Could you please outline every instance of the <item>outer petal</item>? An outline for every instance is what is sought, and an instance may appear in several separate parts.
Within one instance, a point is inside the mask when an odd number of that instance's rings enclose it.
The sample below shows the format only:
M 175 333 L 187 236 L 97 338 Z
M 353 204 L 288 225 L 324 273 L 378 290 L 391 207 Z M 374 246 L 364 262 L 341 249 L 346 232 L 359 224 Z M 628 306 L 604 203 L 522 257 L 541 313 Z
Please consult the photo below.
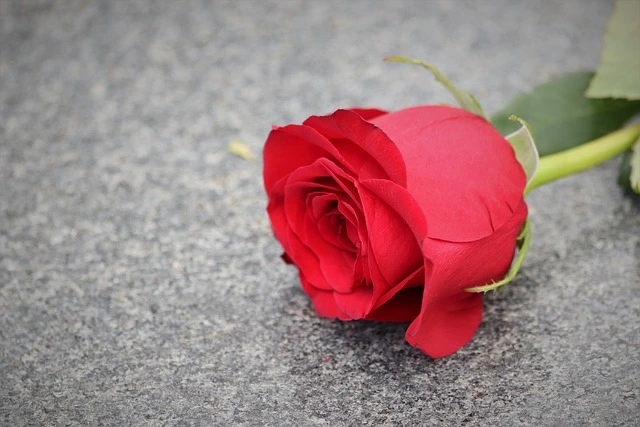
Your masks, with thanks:
M 347 293 L 334 292 L 333 296 L 336 306 L 351 319 L 363 319 L 370 312 L 372 303 L 373 289 L 370 287 L 358 287 Z
M 388 181 L 375 179 L 360 181 L 359 188 L 361 192 L 366 189 L 370 196 L 378 199 L 384 203 L 398 215 L 407 225 L 412 231 L 418 241 L 422 241 L 427 235 L 427 223 L 420 207 L 410 192 L 396 184 Z
M 355 112 L 347 110 L 339 110 L 328 116 L 311 116 L 303 124 L 315 129 L 332 143 L 343 157 L 345 162 L 357 174 L 360 179 L 381 178 L 390 180 L 404 186 L 406 185 L 406 174 L 405 165 L 400 151 L 384 132 L 365 120 Z
M 355 107 L 348 110 L 353 111 L 364 119 L 364 120 L 369 121 L 373 119 L 382 115 L 388 114 L 388 112 L 386 111 L 374 108 L 361 108 Z
M 308 284 L 302 272 L 300 270 L 299 277 L 304 290 L 311 299 L 314 308 L 320 317 L 334 319 L 336 318 L 344 321 L 353 320 L 338 308 L 333 297 L 333 292 L 316 289 Z
M 327 158 L 334 161 L 343 162 L 342 157 L 335 147 L 325 138 L 312 128 L 301 125 L 287 125 L 289 126 L 275 128 L 271 131 L 266 141 L 263 153 L 264 163 L 263 178 L 266 192 L 270 195 L 275 184 L 281 179 L 287 176 L 297 169 L 311 164 L 320 158 Z
M 372 309 L 378 308 L 402 289 L 422 284 L 422 276 L 418 277 L 417 273 L 423 270 L 424 262 L 419 243 L 426 235 L 427 226 L 420 208 L 407 190 L 390 181 L 376 179 L 362 181 L 359 187 L 363 208 L 369 234 L 369 254 L 370 268 L 375 277 Z
M 471 242 L 488 236 L 507 222 L 522 201 L 526 177 L 509 143 L 485 120 L 461 109 L 443 106 L 423 106 L 403 110 L 378 117 L 371 121 L 378 126 L 396 143 L 406 163 L 407 175 L 407 188 L 423 209 L 429 226 L 428 237 L 455 242 Z
M 277 239 L 281 244 L 286 254 L 290 252 L 290 247 L 287 234 L 288 226 L 287 220 L 283 210 L 284 192 L 284 188 L 285 180 L 280 180 L 274 187 L 273 191 L 269 196 L 269 200 L 267 208 L 267 212 L 271 223 L 274 234 Z M 290 258 L 289 254 L 287 257 Z
M 290 258 L 298 268 L 300 272 L 304 271 L 305 276 L 310 284 L 319 289 L 328 290 L 332 290 L 332 285 L 328 282 L 320 265 L 320 261 L 316 253 L 303 244 L 291 229 L 287 229 L 287 239 L 290 245 L 287 253 Z
M 426 275 L 425 288 L 420 314 L 407 330 L 406 338 L 409 343 L 433 357 L 446 356 L 456 351 L 470 340 L 479 326 L 482 315 L 482 294 L 464 292 L 464 288 L 481 285 L 504 277 L 512 261 L 515 249 L 516 238 L 527 215 L 527 205 L 523 201 L 517 208 L 515 213 L 503 226 L 490 236 L 472 243 L 449 242 L 427 238 L 423 243 L 423 251 L 430 267 Z

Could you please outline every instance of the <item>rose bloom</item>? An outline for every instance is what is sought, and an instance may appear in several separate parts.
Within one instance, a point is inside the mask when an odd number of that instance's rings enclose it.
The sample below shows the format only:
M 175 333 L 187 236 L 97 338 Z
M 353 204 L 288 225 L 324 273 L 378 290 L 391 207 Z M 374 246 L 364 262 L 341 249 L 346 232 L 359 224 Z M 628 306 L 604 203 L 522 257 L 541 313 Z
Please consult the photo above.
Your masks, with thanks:
M 274 128 L 268 137 L 264 150 L 264 184 L 269 200 L 267 209 L 275 235 L 284 249 L 284 259 L 298 267 L 300 283 L 320 316 L 344 320 L 365 319 L 383 321 L 411 322 L 406 334 L 406 341 L 433 357 L 449 355 L 469 341 L 480 324 L 482 313 L 482 295 L 463 290 L 502 279 L 508 270 L 514 255 L 517 236 L 527 216 L 527 208 L 523 196 L 526 178 L 510 144 L 485 119 L 461 109 L 445 106 L 418 106 L 391 113 L 370 109 L 339 110 L 328 116 L 312 116 L 303 123 Z

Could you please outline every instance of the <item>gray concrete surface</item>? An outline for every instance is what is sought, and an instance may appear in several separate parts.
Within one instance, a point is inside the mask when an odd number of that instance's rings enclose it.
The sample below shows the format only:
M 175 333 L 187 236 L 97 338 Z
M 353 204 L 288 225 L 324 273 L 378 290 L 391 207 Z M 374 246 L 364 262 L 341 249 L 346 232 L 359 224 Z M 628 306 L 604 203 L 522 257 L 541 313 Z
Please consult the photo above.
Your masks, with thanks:
M 420 68 L 380 62 L 383 56 L 401 54 L 431 60 L 494 111 L 515 94 L 562 72 L 595 66 L 610 2 L 577 0 L 513 1 L 276 1 L 1 1 L 0 11 L 0 425 L 244 425 L 248 426 L 349 425 L 459 425 L 628 426 L 640 424 L 640 331 L 640 202 L 623 196 L 614 183 L 617 161 L 542 189 L 529 196 L 535 241 L 520 278 L 503 291 L 486 297 L 486 317 L 473 342 L 451 357 L 433 361 L 403 342 L 404 325 L 336 322 L 317 318 L 298 285 L 294 269 L 282 263 L 265 214 L 260 162 L 249 163 L 226 153 L 227 142 L 239 138 L 258 154 L 271 125 L 299 121 L 310 115 L 356 104 L 391 108 L 452 100 Z

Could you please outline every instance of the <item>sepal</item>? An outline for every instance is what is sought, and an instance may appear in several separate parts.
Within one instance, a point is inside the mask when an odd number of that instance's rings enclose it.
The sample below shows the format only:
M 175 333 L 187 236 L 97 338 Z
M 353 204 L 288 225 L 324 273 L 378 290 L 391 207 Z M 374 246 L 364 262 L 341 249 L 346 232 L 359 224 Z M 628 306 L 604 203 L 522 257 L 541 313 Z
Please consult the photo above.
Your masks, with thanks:
M 488 117 L 475 97 L 470 93 L 458 88 L 443 74 L 434 66 L 426 62 L 414 59 L 398 56 L 393 56 L 384 58 L 385 61 L 405 63 L 408 63 L 422 66 L 432 73 L 436 80 L 444 85 L 447 90 L 451 93 L 458 103 L 460 107 L 470 112 L 489 120 Z
M 523 126 L 518 130 L 506 136 L 505 139 L 509 141 L 515 152 L 516 158 L 524 169 L 527 179 L 527 185 L 532 181 L 538 169 L 540 159 L 531 129 L 527 122 L 520 118 L 512 114 L 508 119 L 512 121 L 519 121 Z

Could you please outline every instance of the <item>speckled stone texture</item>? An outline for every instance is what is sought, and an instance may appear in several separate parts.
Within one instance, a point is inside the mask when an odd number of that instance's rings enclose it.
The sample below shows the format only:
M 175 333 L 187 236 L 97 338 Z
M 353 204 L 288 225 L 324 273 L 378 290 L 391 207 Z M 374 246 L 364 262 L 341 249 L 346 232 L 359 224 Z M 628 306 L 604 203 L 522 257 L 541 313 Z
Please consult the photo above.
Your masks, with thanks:
M 500 293 L 487 295 L 485 319 L 472 342 L 453 356 L 433 361 L 404 342 L 405 325 L 333 321 L 318 318 L 298 285 L 295 269 L 282 263 L 264 209 L 260 162 L 246 162 L 226 152 L 229 140 L 242 140 L 258 154 L 271 125 L 302 121 L 307 116 L 355 105 L 395 109 L 419 103 L 452 102 L 451 97 L 418 67 L 381 62 L 388 54 L 413 56 L 434 62 L 461 86 L 473 92 L 493 112 L 515 94 L 562 72 L 595 67 L 611 2 L 582 0 L 500 1 L 340 1 L 17 1 L 1 0 L 0 9 L 0 425 L 58 425 L 349 426 L 354 425 L 607 426 L 640 424 L 640 264 L 640 202 L 622 195 L 615 183 L 617 161 L 541 189 L 529 197 L 534 231 L 532 250 L 518 279 Z

